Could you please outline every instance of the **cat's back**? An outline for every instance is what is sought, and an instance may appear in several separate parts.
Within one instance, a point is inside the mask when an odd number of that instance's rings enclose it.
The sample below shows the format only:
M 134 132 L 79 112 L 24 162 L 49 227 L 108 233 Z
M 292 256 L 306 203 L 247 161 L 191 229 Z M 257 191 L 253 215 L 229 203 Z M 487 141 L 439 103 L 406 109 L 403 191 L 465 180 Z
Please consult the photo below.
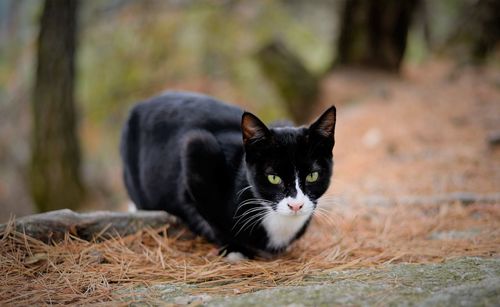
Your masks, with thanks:
M 135 116 L 139 117 L 143 131 L 148 133 L 161 131 L 166 132 L 172 132 L 181 130 L 202 129 L 216 133 L 220 130 L 240 129 L 241 116 L 243 112 L 240 108 L 224 103 L 210 96 L 195 93 L 185 92 L 166 92 L 166 93 L 139 104 L 132 108 L 131 117 Z
M 209 96 L 186 92 L 168 92 L 140 103 L 133 107 L 122 132 L 121 147 L 121 154 L 124 165 L 125 182 L 130 195 L 135 204 L 144 209 L 164 209 L 177 215 L 181 210 L 182 199 L 178 192 L 183 181 L 179 179 L 183 157 L 182 150 L 186 141 L 192 133 L 207 132 L 213 135 L 220 144 L 229 162 L 235 155 L 241 155 L 241 117 L 244 112 L 240 108 L 226 104 Z M 166 205 L 165 199 L 169 199 L 168 205 Z

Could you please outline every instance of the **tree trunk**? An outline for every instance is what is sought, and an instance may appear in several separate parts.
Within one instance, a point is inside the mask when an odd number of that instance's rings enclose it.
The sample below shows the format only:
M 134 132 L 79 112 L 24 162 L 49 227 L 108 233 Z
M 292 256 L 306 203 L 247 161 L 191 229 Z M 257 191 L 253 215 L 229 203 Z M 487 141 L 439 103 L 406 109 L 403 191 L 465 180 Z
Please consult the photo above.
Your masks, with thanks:
M 338 54 L 334 65 L 366 67 L 391 71 L 398 71 L 405 52 L 407 36 L 413 13 L 417 7 L 419 0 L 346 0 L 341 21 L 340 34 L 338 44 Z
M 80 164 L 80 152 L 77 131 L 77 120 L 74 97 L 75 61 L 77 21 L 77 0 L 46 0 L 41 18 L 38 42 L 37 68 L 32 105 L 33 119 L 33 126 L 32 153 L 30 171 L 30 181 L 32 196 L 39 210 L 44 211 L 62 208 L 77 208 L 83 200 L 84 190 L 79 172 Z
M 456 57 L 461 61 L 466 62 L 470 62 L 474 64 L 482 64 L 495 49 L 500 41 L 500 1 L 496 0 L 480 0 L 469 2 L 463 6 L 463 10 L 460 17 L 452 34 L 447 43 Z
M 286 47 L 282 42 L 277 41 L 273 41 L 258 51 L 257 56 L 257 60 L 262 70 L 270 81 L 275 87 L 280 95 L 283 99 L 287 108 L 295 123 L 300 124 L 304 124 L 310 120 L 314 106 L 318 99 L 319 95 L 319 78 L 308 71 L 299 58 L 289 50 Z

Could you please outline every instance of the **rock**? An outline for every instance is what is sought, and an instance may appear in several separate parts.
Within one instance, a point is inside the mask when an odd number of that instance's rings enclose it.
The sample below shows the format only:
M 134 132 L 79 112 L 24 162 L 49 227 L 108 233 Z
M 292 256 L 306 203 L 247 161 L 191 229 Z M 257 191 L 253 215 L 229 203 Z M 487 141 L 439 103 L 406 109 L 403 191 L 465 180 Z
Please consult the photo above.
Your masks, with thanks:
M 497 305 L 500 300 L 500 259 L 463 258 L 440 264 L 406 264 L 390 265 L 377 269 L 364 269 L 335 272 L 324 276 L 316 277 L 312 279 L 316 284 L 293 287 L 281 287 L 238 296 L 215 299 L 209 302 L 206 306 L 255 306 L 259 305 L 280 306 L 296 305 L 303 306 L 353 305 L 358 306 L 385 305 L 460 306 L 480 306 Z
M 488 143 L 491 147 L 498 146 L 500 145 L 500 131 L 496 131 L 489 133 L 489 134 L 487 138 Z
M 500 278 L 489 278 L 472 285 L 467 284 L 454 287 L 450 287 L 438 292 L 419 302 L 419 305 L 424 306 L 498 306 L 500 303 L 500 290 L 499 286 L 500 282 Z
M 129 235 L 135 233 L 144 228 L 157 228 L 168 225 L 169 234 L 181 233 L 185 228 L 174 216 L 162 211 L 111 212 L 109 211 L 99 211 L 87 213 L 78 213 L 68 209 L 63 209 L 28 216 L 20 218 L 6 224 L 0 224 L 0 235 L 13 229 L 20 233 L 24 233 L 33 238 L 46 242 L 55 242 L 62 241 L 66 235 L 70 234 L 85 240 L 101 240 L 118 235 L 123 236 Z
M 194 295 L 177 297 L 174 299 L 174 303 L 180 305 L 197 305 L 206 303 L 212 299 L 212 297 L 208 295 L 204 294 L 200 294 L 202 295 Z
M 424 205 L 436 205 L 450 203 L 455 203 L 457 202 L 466 205 L 478 203 L 485 204 L 500 204 L 500 193 L 496 193 L 480 194 L 468 192 L 451 192 L 453 193 L 440 194 L 436 195 L 420 196 L 410 195 L 391 198 L 379 195 L 373 195 L 362 197 L 356 201 L 371 206 L 390 206 L 398 204 L 401 205 L 415 206 Z
M 440 231 L 432 232 L 429 238 L 433 240 L 447 240 L 466 239 L 470 239 L 476 237 L 480 234 L 480 230 L 478 229 L 469 229 L 465 230 L 458 230 Z
M 369 130 L 363 135 L 362 140 L 363 145 L 364 145 L 368 148 L 372 148 L 376 146 L 382 141 L 383 137 L 381 131 L 377 128 L 372 128 Z
M 377 268 L 369 268 L 341 271 L 333 271 L 317 276 L 308 277 L 302 286 L 278 286 L 269 290 L 263 290 L 252 293 L 224 297 L 206 296 L 202 294 L 194 295 L 189 294 L 190 290 L 194 289 L 195 285 L 175 286 L 164 284 L 160 284 L 149 287 L 138 288 L 133 294 L 134 302 L 138 305 L 149 303 L 153 293 L 157 293 L 156 297 L 163 303 L 181 305 L 226 306 L 316 306 L 349 305 L 361 306 L 382 305 L 460 306 L 495 306 L 500 302 L 500 258 L 491 259 L 467 257 L 452 260 L 438 264 L 404 264 L 388 265 Z

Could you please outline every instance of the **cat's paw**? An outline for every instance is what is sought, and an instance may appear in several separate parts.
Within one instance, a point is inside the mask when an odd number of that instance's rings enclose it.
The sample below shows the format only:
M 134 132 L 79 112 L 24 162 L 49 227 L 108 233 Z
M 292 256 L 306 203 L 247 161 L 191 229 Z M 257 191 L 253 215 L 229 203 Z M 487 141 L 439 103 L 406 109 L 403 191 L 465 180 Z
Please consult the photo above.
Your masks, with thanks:
M 129 213 L 133 213 L 138 211 L 137 207 L 136 206 L 133 202 L 128 202 L 127 205 L 127 210 Z
M 239 252 L 231 252 L 225 256 L 225 260 L 228 262 L 233 263 L 237 263 L 248 259 L 246 256 Z

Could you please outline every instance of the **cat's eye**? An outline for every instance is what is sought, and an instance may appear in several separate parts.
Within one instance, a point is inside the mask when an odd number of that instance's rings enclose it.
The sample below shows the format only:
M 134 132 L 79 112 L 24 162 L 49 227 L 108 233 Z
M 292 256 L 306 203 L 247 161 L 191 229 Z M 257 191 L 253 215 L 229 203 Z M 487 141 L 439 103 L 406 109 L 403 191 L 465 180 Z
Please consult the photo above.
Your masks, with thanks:
M 279 176 L 275 175 L 268 175 L 267 177 L 270 183 L 276 185 L 280 184 L 282 180 L 281 179 Z
M 307 175 L 306 180 L 307 182 L 312 183 L 316 181 L 317 181 L 319 175 L 317 171 L 313 172 L 311 172 L 311 173 Z

